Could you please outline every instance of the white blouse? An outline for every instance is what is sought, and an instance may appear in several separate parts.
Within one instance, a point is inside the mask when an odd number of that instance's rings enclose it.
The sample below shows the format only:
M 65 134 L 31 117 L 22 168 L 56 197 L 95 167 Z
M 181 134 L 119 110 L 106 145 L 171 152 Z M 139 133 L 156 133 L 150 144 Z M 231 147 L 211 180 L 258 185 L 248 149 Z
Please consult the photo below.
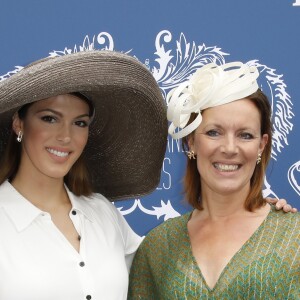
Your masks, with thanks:
M 140 237 L 133 232 L 125 220 L 112 203 L 100 194 L 94 194 L 91 198 L 77 197 L 68 191 L 69 196 L 72 206 L 70 217 L 81 238 L 80 243 L 80 253 L 78 253 L 54 224 L 49 213 L 42 211 L 33 205 L 15 190 L 11 184 L 6 181 L 0 187 L 0 300 L 83 300 L 87 299 L 96 300 L 117 300 L 126 299 L 127 295 L 129 269 L 135 252 L 141 241 Z

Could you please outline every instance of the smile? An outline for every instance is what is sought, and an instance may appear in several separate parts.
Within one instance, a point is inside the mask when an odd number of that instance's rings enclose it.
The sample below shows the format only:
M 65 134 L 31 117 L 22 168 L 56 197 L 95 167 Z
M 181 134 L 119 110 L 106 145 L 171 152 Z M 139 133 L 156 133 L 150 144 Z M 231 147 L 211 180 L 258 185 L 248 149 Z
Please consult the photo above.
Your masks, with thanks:
M 239 167 L 239 165 L 235 164 L 229 165 L 231 164 L 225 164 L 215 163 L 213 164 L 216 169 L 222 172 L 227 172 L 236 171 Z
M 69 152 L 64 152 L 55 150 L 50 148 L 46 148 L 46 150 L 50 153 L 55 155 L 59 157 L 65 157 L 69 155 Z

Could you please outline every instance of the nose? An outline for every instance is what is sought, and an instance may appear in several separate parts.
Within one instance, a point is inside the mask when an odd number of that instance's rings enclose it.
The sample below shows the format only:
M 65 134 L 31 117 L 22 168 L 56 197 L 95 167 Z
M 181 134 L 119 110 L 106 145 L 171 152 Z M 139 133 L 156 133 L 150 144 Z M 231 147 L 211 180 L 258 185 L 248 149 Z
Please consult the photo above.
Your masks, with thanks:
M 58 133 L 57 134 L 57 140 L 64 143 L 69 143 L 71 140 L 71 129 L 69 125 L 67 124 L 62 124 L 62 125 L 59 129 Z
M 234 155 L 238 153 L 238 147 L 237 142 L 235 136 L 230 135 L 226 135 L 228 136 L 224 137 L 222 146 L 221 147 L 221 151 L 226 154 L 229 155 Z

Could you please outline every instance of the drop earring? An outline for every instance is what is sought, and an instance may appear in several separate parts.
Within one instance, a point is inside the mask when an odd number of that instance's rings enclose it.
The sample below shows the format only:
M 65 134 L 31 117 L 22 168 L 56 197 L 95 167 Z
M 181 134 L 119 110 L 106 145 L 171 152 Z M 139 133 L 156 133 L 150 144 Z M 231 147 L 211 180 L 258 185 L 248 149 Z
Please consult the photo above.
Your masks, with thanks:
M 22 131 L 19 131 L 17 137 L 16 141 L 17 139 L 17 142 L 21 143 L 23 135 Z
M 257 158 L 256 162 L 257 166 L 261 161 L 261 159 L 262 153 L 259 153 Z
M 190 160 L 192 159 L 196 159 L 195 154 L 193 150 L 189 151 L 186 151 L 187 155 Z

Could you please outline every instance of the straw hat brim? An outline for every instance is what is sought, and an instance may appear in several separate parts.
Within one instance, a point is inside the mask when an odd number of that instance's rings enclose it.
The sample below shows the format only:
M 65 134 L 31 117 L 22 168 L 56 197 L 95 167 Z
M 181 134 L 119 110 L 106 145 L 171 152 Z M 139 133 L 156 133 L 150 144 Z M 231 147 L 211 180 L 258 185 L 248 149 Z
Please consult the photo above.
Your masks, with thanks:
M 154 190 L 159 183 L 161 170 L 167 142 L 167 130 L 166 107 L 157 83 L 149 70 L 134 58 L 128 55 L 112 51 L 99 51 L 93 50 L 40 60 L 24 68 L 16 74 L 0 82 L 0 158 L 2 155 L 11 131 L 11 121 L 13 115 L 22 105 L 57 95 L 75 92 L 80 92 L 89 98 L 95 106 L 95 116 L 90 128 L 89 138 L 84 154 L 91 177 L 94 191 L 103 194 L 112 201 L 140 196 L 147 194 Z

